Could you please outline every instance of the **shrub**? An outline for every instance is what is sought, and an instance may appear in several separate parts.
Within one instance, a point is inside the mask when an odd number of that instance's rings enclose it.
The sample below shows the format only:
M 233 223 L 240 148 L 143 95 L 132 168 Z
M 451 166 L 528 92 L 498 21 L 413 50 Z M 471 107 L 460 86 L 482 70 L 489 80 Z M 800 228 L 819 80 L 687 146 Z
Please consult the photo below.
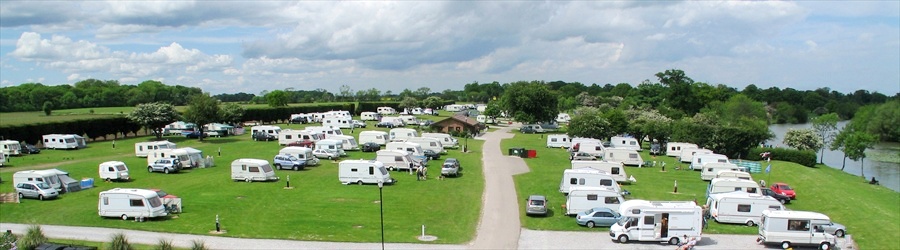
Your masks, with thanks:
M 113 250 L 130 250 L 134 249 L 132 245 L 128 242 L 127 237 L 123 234 L 125 233 L 119 233 L 112 235 L 112 239 L 110 244 L 108 248 L 106 249 Z
M 11 231 L 6 231 L 0 238 L 0 250 L 7 250 L 16 248 L 17 236 L 11 233 Z
M 194 250 L 207 250 L 208 248 L 202 240 L 193 240 L 191 245 L 191 249 Z
M 36 248 L 40 245 L 47 242 L 48 240 L 42 231 L 41 227 L 38 225 L 30 225 L 26 233 L 23 237 L 19 242 L 19 249 L 32 250 Z
M 173 242 L 169 240 L 159 239 L 155 249 L 160 250 L 171 250 L 175 249 L 172 243 Z
M 784 148 L 764 148 L 758 147 L 752 149 L 746 159 L 757 161 L 765 160 L 759 155 L 764 152 L 770 152 L 772 160 L 778 160 L 792 162 L 809 167 L 815 166 L 816 162 L 816 156 L 815 152 L 806 150 L 806 151 Z

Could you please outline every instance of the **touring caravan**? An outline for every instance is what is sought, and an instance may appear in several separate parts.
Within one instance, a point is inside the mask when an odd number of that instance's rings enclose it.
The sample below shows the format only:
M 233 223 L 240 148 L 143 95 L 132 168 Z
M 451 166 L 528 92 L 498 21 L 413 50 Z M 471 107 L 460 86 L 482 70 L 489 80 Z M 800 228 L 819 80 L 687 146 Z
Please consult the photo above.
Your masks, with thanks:
M 321 134 L 308 130 L 302 130 L 286 129 L 281 131 L 278 135 L 278 141 L 280 145 L 286 145 L 294 142 L 307 140 L 315 142 L 321 140 L 320 136 Z
M 702 154 L 694 155 L 691 162 L 690 169 L 699 171 L 703 168 L 704 164 L 716 162 L 721 163 L 730 163 L 728 157 L 724 155 L 711 153 L 712 154 Z
M 705 163 L 702 168 L 700 176 L 702 180 L 711 180 L 717 177 L 718 174 L 723 171 L 740 171 L 740 167 L 734 164 L 730 163 L 710 162 L 712 163 Z
M 644 162 L 641 156 L 636 150 L 630 149 L 609 148 L 605 150 L 603 156 L 603 160 L 613 162 L 620 162 L 628 166 L 635 166 L 642 167 Z
M 306 127 L 305 130 L 308 130 L 319 134 L 319 138 L 320 140 L 325 139 L 331 139 L 332 136 L 337 135 L 344 135 L 342 131 L 338 128 L 334 128 L 321 126 L 309 126 L 311 127 Z
M 358 144 L 364 144 L 370 142 L 376 143 L 383 146 L 383 145 L 387 144 L 389 140 L 389 136 L 387 132 L 381 131 L 362 131 L 359 135 Z
M 573 215 L 592 208 L 599 207 L 604 207 L 612 209 L 614 211 L 619 211 L 620 205 L 625 200 L 619 192 L 608 187 L 574 187 L 570 190 L 566 200 L 566 215 Z
M 666 155 L 672 157 L 680 157 L 682 152 L 682 150 L 687 149 L 696 148 L 700 148 L 695 144 L 691 143 L 673 142 L 668 142 L 666 145 Z
M 157 159 L 164 158 L 178 158 L 182 163 L 184 168 L 201 168 L 210 167 L 214 165 L 213 159 L 209 157 L 205 158 L 202 154 L 202 151 L 190 147 L 169 149 L 163 149 L 148 151 L 147 158 L 148 165 L 152 165 Z
M 192 132 L 196 128 L 196 124 L 192 123 L 189 123 L 181 121 L 177 121 L 166 125 L 163 129 L 163 133 L 169 135 L 182 135 L 182 133 L 187 132 Z
M 259 133 L 263 133 L 278 137 L 279 132 L 280 133 L 282 129 L 278 126 L 262 125 L 258 126 L 255 126 L 251 127 L 251 136 L 254 134 Z
M 711 154 L 714 152 L 708 149 L 694 148 L 688 148 L 686 149 L 682 149 L 681 154 L 679 157 L 681 162 L 684 163 L 688 163 L 692 162 L 693 158 L 695 155 L 704 154 Z
M 231 179 L 235 181 L 244 181 L 248 182 L 257 181 L 272 181 L 280 179 L 275 174 L 275 173 L 268 161 L 260 159 L 251 159 L 244 158 L 235 160 L 231 164 Z
M 280 149 L 278 154 L 290 155 L 295 157 L 301 160 L 305 161 L 307 166 L 313 166 L 319 164 L 319 159 L 312 154 L 312 149 L 304 147 L 290 146 Z
M 399 150 L 380 150 L 376 152 L 376 156 L 375 160 L 383 163 L 384 167 L 391 171 L 398 170 L 411 170 L 419 166 L 419 163 L 412 159 L 408 152 Z
M 342 140 L 332 139 L 324 139 L 326 140 L 321 140 L 315 144 L 315 149 L 322 149 L 330 152 L 334 152 L 338 154 L 337 155 L 341 156 L 345 156 L 347 155 L 343 148 L 343 142 Z
M 374 112 L 367 111 L 365 112 L 361 112 L 360 116 L 360 120 L 365 121 L 379 121 L 381 117 L 381 114 Z
M 98 210 L 99 217 L 118 217 L 127 220 L 132 217 L 139 221 L 148 218 L 163 217 L 169 215 L 159 197 L 157 192 L 151 190 L 141 189 L 116 188 L 99 193 Z
M 426 156 L 424 155 L 424 151 L 420 145 L 415 143 L 407 142 L 389 142 L 385 147 L 385 149 L 397 150 L 406 151 L 410 154 L 412 158 L 424 166 L 427 162 Z
M 766 210 L 784 210 L 784 206 L 777 200 L 771 197 L 757 194 L 752 194 L 738 191 L 739 192 L 733 192 L 712 194 L 708 197 L 706 205 L 708 205 L 711 217 L 720 223 L 744 224 L 748 226 L 759 225 L 762 212 Z
M 424 137 L 435 138 L 439 140 L 444 148 L 456 148 L 460 145 L 458 145 L 458 140 L 450 135 L 445 133 L 422 133 L 421 136 Z
M 333 116 L 329 115 L 324 117 L 322 121 L 322 125 L 325 127 L 340 128 L 345 128 L 349 129 L 353 126 L 351 122 L 352 118 L 351 117 L 337 116 Z
M 58 175 L 58 172 L 49 170 L 25 170 L 23 171 L 18 171 L 13 174 L 13 186 L 15 186 L 22 182 L 31 181 L 36 181 L 45 183 L 49 185 L 53 188 L 60 192 L 63 190 L 62 183 Z
M 378 114 L 385 115 L 390 115 L 397 114 L 397 112 L 394 108 L 390 107 L 378 107 L 376 111 L 377 111 Z
M 177 144 L 167 141 L 155 141 L 151 142 L 141 142 L 135 143 L 135 155 L 138 157 L 148 157 L 149 151 L 163 149 L 173 149 L 177 148 Z
M 234 126 L 218 123 L 209 123 L 204 125 L 204 133 L 208 134 L 209 136 L 213 136 L 218 137 L 230 135 L 235 135 L 235 130 Z
M 584 152 L 597 157 L 604 157 L 606 149 L 601 142 L 591 141 L 585 141 L 576 143 L 573 138 L 572 152 Z
M 446 153 L 442 144 L 438 139 L 426 137 L 410 137 L 412 138 L 407 138 L 407 142 L 417 143 L 421 146 L 423 150 L 428 149 L 438 153 L 442 153 L 442 154 Z
M 466 107 L 464 105 L 452 104 L 451 105 L 447 105 L 443 108 L 447 111 L 452 112 L 458 112 L 464 110 Z
M 330 139 L 339 140 L 343 143 L 341 145 L 343 150 L 348 151 L 353 151 L 360 150 L 360 149 L 359 145 L 354 137 L 347 135 L 335 135 Z
M 620 162 L 598 161 L 588 161 L 574 160 L 576 161 L 571 161 L 572 169 L 592 169 L 600 171 L 610 176 L 617 182 L 623 183 L 627 181 L 627 175 L 625 171 L 624 165 Z
M 718 193 L 724 193 L 738 191 L 743 191 L 748 193 L 761 194 L 761 192 L 758 184 L 753 181 L 740 179 L 726 178 L 714 178 L 709 185 L 707 191 L 707 196 Z
M 372 184 L 382 183 L 389 184 L 396 182 L 385 168 L 383 163 L 375 160 L 344 160 L 339 163 L 339 181 L 343 184 L 350 184 L 355 183 L 361 185 L 365 183 Z
M 415 129 L 405 128 L 394 128 L 389 131 L 390 139 L 407 139 L 413 137 L 419 137 L 418 133 Z
M 564 134 L 548 134 L 547 137 L 546 147 L 551 148 L 567 148 L 571 147 L 571 139 L 568 135 Z
M 594 169 L 587 169 L 584 168 L 580 169 L 565 169 L 559 186 L 559 191 L 564 194 L 569 194 L 571 189 L 575 187 L 602 187 L 611 189 L 617 192 L 621 192 L 621 188 L 613 178 L 613 177 L 602 171 Z
M 402 115 L 398 117 L 403 121 L 404 124 L 410 125 L 415 125 L 419 124 L 419 123 L 418 119 L 414 116 L 410 115 Z
M 716 174 L 715 178 L 731 178 L 748 180 L 753 181 L 752 177 L 749 173 L 741 171 L 734 171 L 726 170 L 724 171 L 720 171 Z
M 642 151 L 641 147 L 637 139 L 631 137 L 615 136 L 610 138 L 610 147 L 617 149 L 629 149 L 637 151 Z
M 565 113 L 559 113 L 555 120 L 559 123 L 567 123 L 571 120 L 571 116 L 569 114 Z
M 758 232 L 758 241 L 767 244 L 778 244 L 784 249 L 788 249 L 798 245 L 816 245 L 820 249 L 830 249 L 836 245 L 836 236 L 824 231 L 824 226 L 831 223 L 830 217 L 817 212 L 801 211 L 766 210 L 762 212 Z
M 21 150 L 21 146 L 19 142 L 14 140 L 4 140 L 0 141 L 0 154 L 3 154 L 12 156 L 16 156 L 21 155 L 22 151 Z
M 98 168 L 100 179 L 108 181 L 116 180 L 125 181 L 130 179 L 129 172 L 127 167 L 125 163 L 121 161 L 107 161 L 99 164 L 99 170 Z
M 476 121 L 481 123 L 488 124 L 496 124 L 496 120 L 494 117 L 490 117 L 485 115 L 480 115 L 476 116 Z
M 702 208 L 691 201 L 661 201 L 629 200 L 620 205 L 619 213 L 624 217 L 618 222 L 610 227 L 609 234 L 612 240 L 624 243 L 632 240 L 639 241 L 667 242 L 674 245 L 679 243 L 683 236 L 691 237 L 697 239 L 701 238 L 702 222 Z
M 43 135 L 43 143 L 45 148 L 56 149 L 78 149 L 86 147 L 86 143 L 85 139 L 81 136 L 72 134 L 49 134 L 47 135 Z

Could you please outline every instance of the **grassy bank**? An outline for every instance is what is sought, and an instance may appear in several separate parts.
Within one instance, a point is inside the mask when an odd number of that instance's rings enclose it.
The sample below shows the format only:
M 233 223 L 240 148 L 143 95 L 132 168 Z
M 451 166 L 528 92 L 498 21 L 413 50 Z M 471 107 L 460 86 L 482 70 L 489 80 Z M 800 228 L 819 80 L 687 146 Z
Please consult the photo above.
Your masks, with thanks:
M 765 179 L 767 183 L 782 182 L 790 184 L 798 193 L 798 199 L 785 206 L 792 210 L 816 211 L 826 214 L 833 220 L 848 226 L 848 231 L 862 249 L 893 249 L 900 245 L 900 202 L 900 194 L 884 187 L 867 184 L 862 178 L 822 165 L 811 168 L 788 162 L 773 161 L 771 174 L 752 174 L 755 180 Z M 578 226 L 572 217 L 565 216 L 559 205 L 565 204 L 565 198 L 558 190 L 563 170 L 571 167 L 565 149 L 547 149 L 545 135 L 518 134 L 512 139 L 505 140 L 500 144 L 503 150 L 512 147 L 523 147 L 537 150 L 537 158 L 525 159 L 532 172 L 514 177 L 519 198 L 524 199 L 531 194 L 547 194 L 553 213 L 547 218 L 522 216 L 522 227 L 538 230 L 603 231 L 608 229 L 590 229 Z M 621 186 L 632 193 L 627 199 L 664 200 L 696 200 L 700 203 L 705 203 L 705 192 L 708 182 L 701 180 L 699 171 L 674 169 L 679 166 L 683 168 L 689 165 L 676 162 L 675 158 L 663 156 L 651 157 L 646 150 L 642 154 L 643 160 L 654 160 L 667 163 L 665 172 L 659 167 L 644 168 L 626 167 L 626 173 L 636 178 L 637 183 Z M 710 220 L 710 227 L 704 233 L 747 234 L 757 234 L 757 228 L 733 224 L 720 224 Z M 873 226 L 871 222 L 883 222 L 882 226 Z M 674 193 L 675 180 L 678 186 L 678 192 Z

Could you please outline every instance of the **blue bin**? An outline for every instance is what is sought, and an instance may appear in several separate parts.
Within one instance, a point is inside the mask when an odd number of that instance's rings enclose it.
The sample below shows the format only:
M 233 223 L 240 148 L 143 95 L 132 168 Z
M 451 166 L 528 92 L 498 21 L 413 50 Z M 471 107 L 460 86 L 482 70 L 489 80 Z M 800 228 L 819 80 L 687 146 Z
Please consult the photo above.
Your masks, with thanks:
M 92 188 L 94 183 L 94 179 L 92 178 L 83 178 L 80 183 L 81 189 L 85 189 Z

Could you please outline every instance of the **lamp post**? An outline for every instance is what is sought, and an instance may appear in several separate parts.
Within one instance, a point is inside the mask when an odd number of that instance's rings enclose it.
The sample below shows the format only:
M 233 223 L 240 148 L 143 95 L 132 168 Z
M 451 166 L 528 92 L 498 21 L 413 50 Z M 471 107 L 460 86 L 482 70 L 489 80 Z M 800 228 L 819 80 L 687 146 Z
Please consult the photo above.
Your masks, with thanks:
M 385 249 L 384 244 L 384 228 L 383 207 L 383 192 L 382 190 L 384 185 L 383 180 L 378 180 L 379 194 L 380 213 L 381 221 L 381 240 L 382 250 L 384 250 Z

